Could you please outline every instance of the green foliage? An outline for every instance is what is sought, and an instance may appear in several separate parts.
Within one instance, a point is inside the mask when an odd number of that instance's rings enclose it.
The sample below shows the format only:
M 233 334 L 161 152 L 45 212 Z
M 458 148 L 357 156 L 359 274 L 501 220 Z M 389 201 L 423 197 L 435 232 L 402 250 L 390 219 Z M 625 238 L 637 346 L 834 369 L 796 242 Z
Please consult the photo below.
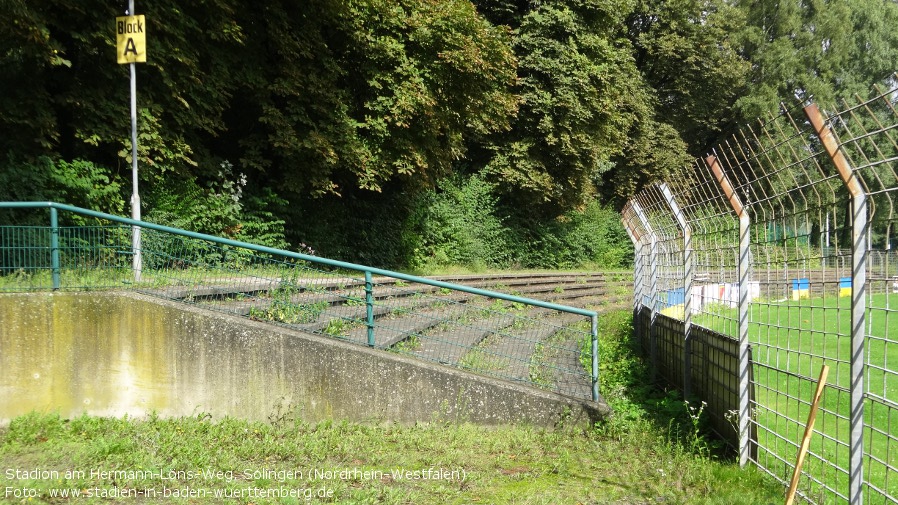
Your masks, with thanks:
M 422 269 L 451 265 L 463 265 L 474 268 L 490 267 L 495 268 L 507 265 L 509 257 L 507 237 L 508 232 L 497 212 L 496 198 L 493 193 L 493 187 L 478 175 L 466 179 L 458 177 L 441 181 L 436 190 L 429 191 L 421 195 L 407 223 L 403 236 L 413 254 L 409 263 L 413 268 Z
M 48 157 L 39 157 L 29 162 L 23 161 L 10 154 L 5 162 L 0 164 L 0 201 L 55 201 L 109 213 L 118 214 L 123 212 L 125 203 L 122 197 L 122 187 L 107 168 L 85 160 L 74 160 L 70 162 L 58 159 L 54 160 Z M 78 216 L 70 216 L 75 224 L 84 224 L 85 219 Z
M 639 0 L 628 20 L 628 36 L 632 43 L 637 66 L 657 97 L 656 109 L 658 117 L 675 128 L 697 157 L 733 122 L 732 102 L 743 92 L 750 64 L 739 52 L 740 33 L 745 28 L 745 14 L 730 2 L 722 0 Z M 639 148 L 657 150 L 658 146 L 643 146 Z
M 339 318 L 329 320 L 323 331 L 326 335 L 337 337 L 346 337 L 351 325 L 349 321 Z
M 630 130 L 649 105 L 638 73 L 624 41 L 619 40 L 616 25 L 628 7 L 587 1 L 573 2 L 550 1 L 540 3 L 523 17 L 513 46 L 519 59 L 517 91 L 521 105 L 511 131 L 496 138 L 490 148 L 494 154 L 484 170 L 497 182 L 508 199 L 553 216 L 581 204 L 595 191 L 595 182 L 608 168 L 611 157 L 622 153 Z
M 295 225 L 288 228 L 290 242 L 314 249 L 315 255 L 384 268 L 399 268 L 405 266 L 409 253 L 402 236 L 403 223 L 409 212 L 409 198 L 401 194 L 377 194 L 366 192 L 341 196 L 329 195 L 291 200 L 291 205 L 284 209 L 286 219 Z
M 291 489 L 333 489 L 334 502 L 398 504 L 413 503 L 668 503 L 757 505 L 781 501 L 782 486 L 758 470 L 680 453 L 660 441 L 650 430 L 629 432 L 618 438 L 602 436 L 592 429 L 546 428 L 519 425 L 489 426 L 435 421 L 411 424 L 328 421 L 312 423 L 303 420 L 303 405 L 286 404 L 273 407 L 267 423 L 226 418 L 212 420 L 208 414 L 164 419 L 152 414 L 143 419 L 81 416 L 67 421 L 51 414 L 30 414 L 13 420 L 10 427 L 0 429 L 0 459 L 11 469 L 32 469 L 38 461 L 41 469 L 84 472 L 66 479 L 63 487 L 82 489 L 108 486 L 110 481 L 90 477 L 90 469 L 130 470 L 165 470 L 160 478 L 117 479 L 116 484 L 124 489 L 183 489 L 224 490 L 236 494 L 248 488 L 281 485 Z M 168 475 L 167 469 L 198 468 L 212 472 L 233 472 L 236 478 L 244 471 L 303 469 L 304 475 L 282 479 L 228 479 L 200 476 Z M 435 465 L 434 469 L 465 470 L 465 479 L 390 479 L 389 469 L 425 470 Z M 309 479 L 305 469 L 386 472 L 383 479 Z M 22 480 L 8 484 L 34 488 L 40 494 L 33 502 L 54 502 L 49 490 L 62 486 L 58 480 Z M 54 426 L 46 437 L 22 439 L 11 425 Z M 90 503 L 97 500 L 81 498 L 66 503 Z M 165 503 L 165 499 L 150 499 L 145 503 Z M 301 498 L 288 503 L 306 502 Z
M 235 174 L 231 163 L 222 161 L 217 175 L 201 186 L 196 179 L 186 179 L 173 188 L 168 187 L 154 188 L 148 199 L 152 207 L 144 218 L 148 221 L 193 231 L 245 241 L 276 248 L 286 248 L 287 244 L 284 235 L 284 221 L 274 215 L 270 208 L 276 208 L 285 203 L 268 188 L 262 196 L 246 197 L 244 190 L 248 183 L 245 174 Z
M 549 222 L 529 220 L 519 214 L 513 221 L 512 229 L 516 238 L 512 241 L 516 262 L 527 268 L 578 268 L 586 266 L 610 269 L 625 267 L 632 264 L 633 252 L 632 245 L 621 223 L 617 211 L 593 201 L 581 210 L 570 211 L 558 219 Z
M 855 93 L 866 96 L 872 84 L 884 82 L 895 69 L 895 62 L 898 57 L 898 33 L 893 29 L 898 21 L 898 3 L 864 0 L 852 2 L 829 2 L 817 1 L 790 3 L 762 0 L 738 4 L 746 13 L 748 25 L 743 38 L 743 53 L 753 64 L 746 95 L 737 100 L 736 106 L 746 120 L 762 117 L 777 109 L 780 102 L 791 104 L 812 98 L 819 103 L 830 104 L 842 99 L 852 100 Z
M 291 324 L 307 324 L 316 322 L 321 314 L 330 305 L 325 301 L 319 301 L 308 303 L 295 301 L 296 296 L 300 294 L 302 290 L 293 280 L 288 279 L 281 282 L 279 286 L 270 293 L 272 302 L 265 308 L 251 307 L 249 315 L 252 318 Z M 339 323 L 335 323 L 333 327 L 329 324 L 326 332 L 330 334 L 338 334 L 343 332 L 344 323 L 341 319 Z
M 214 0 L 200 4 L 161 0 L 140 5 L 152 43 L 148 62 L 137 66 L 140 180 L 148 219 L 265 245 L 312 244 L 323 255 L 385 267 L 561 265 L 621 263 L 622 249 L 599 252 L 585 240 L 590 200 L 620 203 L 645 185 L 673 173 L 736 124 L 775 111 L 780 102 L 813 96 L 823 103 L 837 102 L 886 79 L 896 62 L 898 3 L 868 0 L 850 3 L 699 0 L 594 0 L 522 2 L 511 0 L 445 0 L 269 1 L 262 8 L 241 0 Z M 54 2 L 9 0 L 0 3 L 0 137 L 0 199 L 51 199 L 120 214 L 126 207 L 131 162 L 128 68 L 115 63 L 112 20 L 123 8 L 98 0 Z M 236 165 L 219 175 L 223 159 Z
M 632 245 L 615 211 L 594 201 L 580 210 L 569 211 L 558 219 L 546 222 L 531 215 L 528 208 L 514 209 L 500 203 L 495 195 L 496 189 L 479 175 L 466 178 L 458 177 L 441 181 L 437 189 L 425 193 L 418 198 L 404 225 L 402 239 L 410 253 L 409 267 L 423 272 L 460 264 L 472 269 L 507 267 L 513 265 L 529 268 L 576 268 L 587 266 L 606 268 L 620 268 L 632 264 Z
M 56 187 L 58 194 L 55 199 L 61 202 L 114 214 L 122 213 L 124 209 L 124 202 L 122 198 L 122 187 L 118 181 L 112 180 L 108 170 L 91 162 L 83 160 L 75 160 L 70 163 L 63 160 L 59 160 L 51 166 L 50 176 L 51 180 L 51 187 Z
M 415 186 L 449 172 L 452 162 L 464 154 L 466 137 L 479 136 L 505 127 L 515 104 L 507 88 L 514 77 L 514 62 L 505 33 L 481 19 L 468 1 L 400 1 L 368 0 L 343 4 L 324 1 L 307 2 L 301 6 L 275 2 L 249 16 L 260 18 L 249 24 L 251 46 L 260 52 L 251 88 L 245 98 L 259 115 L 247 119 L 260 121 L 262 128 L 256 128 L 240 141 L 246 148 L 245 163 L 265 168 L 275 162 L 286 188 L 296 193 L 343 194 L 355 187 L 379 192 L 394 179 Z
M 614 202 L 622 202 L 648 184 L 670 176 L 680 170 L 690 162 L 690 157 L 687 152 L 687 145 L 673 126 L 648 117 L 636 125 L 631 133 L 631 142 L 627 145 L 623 156 L 616 157 L 614 161 L 615 167 L 604 176 L 601 193 L 605 201 Z
M 113 20 L 125 8 L 101 1 L 61 2 L 9 0 L 0 4 L 0 15 L 5 21 L 0 32 L 0 51 L 3 55 L 0 84 L 5 91 L 0 108 L 0 153 L 12 148 L 26 158 L 60 155 L 66 159 L 82 158 L 113 167 L 117 162 L 125 173 L 130 152 L 128 82 L 128 67 L 115 64 Z M 236 2 L 223 0 L 200 6 L 165 0 L 138 7 L 146 17 L 151 46 L 147 64 L 138 65 L 139 99 L 142 125 L 141 132 L 150 149 L 143 159 L 178 172 L 188 171 L 207 136 L 223 131 L 222 115 L 229 97 L 239 80 L 231 78 L 234 71 L 242 67 L 233 64 L 241 38 L 236 22 Z M 176 164 L 156 155 L 169 152 L 181 155 Z
M 44 442 L 50 438 L 58 436 L 65 431 L 65 421 L 57 414 L 39 414 L 33 411 L 32 413 L 13 419 L 5 431 L 4 444 L 17 444 L 25 446 L 37 444 Z
M 459 362 L 459 366 L 464 369 L 467 369 L 483 373 L 496 373 L 508 368 L 509 364 L 509 359 L 485 350 L 482 344 L 473 348 L 464 355 Z
M 599 363 L 600 393 L 613 409 L 613 415 L 598 426 L 599 431 L 609 436 L 616 436 L 651 425 L 655 431 L 662 434 L 664 442 L 672 452 L 683 455 L 688 454 L 703 458 L 717 457 L 722 454 L 723 443 L 709 435 L 708 416 L 703 414 L 707 404 L 703 402 L 692 402 L 683 399 L 681 393 L 675 390 L 661 390 L 652 384 L 650 370 L 641 356 L 642 352 L 633 336 L 632 315 L 629 311 L 610 311 L 602 314 L 599 320 Z M 587 342 L 582 342 L 581 363 L 585 364 L 586 351 Z
M 194 158 L 193 149 L 181 134 L 167 131 L 159 116 L 158 112 L 154 113 L 148 108 L 141 108 L 139 112 L 138 131 L 138 171 L 140 179 L 155 185 L 175 182 L 166 175 L 171 172 L 180 172 L 182 178 L 189 174 L 189 169 L 198 165 Z M 118 156 L 130 166 L 131 162 L 131 147 L 129 142 L 118 151 Z

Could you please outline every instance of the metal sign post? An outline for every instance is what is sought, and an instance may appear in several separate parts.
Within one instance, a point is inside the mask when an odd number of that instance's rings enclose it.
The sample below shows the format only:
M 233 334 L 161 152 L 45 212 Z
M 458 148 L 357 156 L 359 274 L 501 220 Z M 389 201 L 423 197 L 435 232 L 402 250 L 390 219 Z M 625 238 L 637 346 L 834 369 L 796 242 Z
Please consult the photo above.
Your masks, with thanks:
M 132 195 L 131 199 L 132 219 L 141 221 L 140 200 L 138 190 L 137 144 L 137 110 L 136 87 L 136 62 L 146 62 L 146 48 L 145 19 L 143 15 L 134 15 L 134 0 L 129 0 L 126 16 L 116 18 L 117 60 L 119 64 L 130 64 L 131 127 Z M 141 242 L 141 230 L 140 226 L 133 226 L 132 245 L 134 280 L 138 283 L 141 279 L 142 265 Z

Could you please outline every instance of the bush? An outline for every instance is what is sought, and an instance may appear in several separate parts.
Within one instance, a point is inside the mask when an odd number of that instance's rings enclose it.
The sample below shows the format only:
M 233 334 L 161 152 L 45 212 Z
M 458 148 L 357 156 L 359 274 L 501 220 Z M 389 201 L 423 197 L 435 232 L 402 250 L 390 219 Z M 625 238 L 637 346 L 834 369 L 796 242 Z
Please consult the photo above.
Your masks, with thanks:
M 633 263 L 633 247 L 621 223 L 619 214 L 611 208 L 603 205 L 597 201 L 592 201 L 584 209 L 570 211 L 554 221 L 537 223 L 534 230 L 521 230 L 526 240 L 519 240 L 523 253 L 521 260 L 523 265 L 532 268 L 579 268 L 588 266 L 613 269 L 626 267 Z
M 621 223 L 619 213 L 595 200 L 579 210 L 573 210 L 554 220 L 531 214 L 527 209 L 503 207 L 497 200 L 495 188 L 478 175 L 466 177 L 458 176 L 441 181 L 436 190 L 426 191 L 414 201 L 403 231 L 403 240 L 411 253 L 407 265 L 413 269 L 426 271 L 452 266 L 462 266 L 475 269 L 517 266 L 528 268 L 567 269 L 588 267 L 622 268 L 632 264 L 633 247 Z
M 41 157 L 31 161 L 21 161 L 10 156 L 0 166 L 0 201 L 53 201 L 113 214 L 124 213 L 125 203 L 122 193 L 122 187 L 107 168 L 88 161 L 78 159 L 68 162 L 64 160 Z M 44 225 L 49 224 L 44 214 L 32 211 L 22 211 L 11 218 L 9 222 L 20 224 L 33 224 Z M 85 219 L 76 215 L 68 214 L 64 217 L 77 225 L 85 224 Z M 31 217 L 38 213 L 41 217 Z
M 243 174 L 233 175 L 230 163 L 223 162 L 216 178 L 202 186 L 193 178 L 158 186 L 147 199 L 151 210 L 143 217 L 146 221 L 205 234 L 286 250 L 288 244 L 285 238 L 285 221 L 275 216 L 271 208 L 281 206 L 284 202 L 267 187 L 261 196 L 248 196 L 243 193 L 248 180 Z M 230 254 L 224 249 L 202 241 L 182 238 L 166 234 L 145 232 L 143 244 L 144 249 L 152 253 L 146 261 L 149 268 L 163 267 L 174 261 L 184 261 L 192 263 L 219 264 L 227 258 L 231 261 L 244 261 L 240 253 Z M 158 264 L 154 263 L 153 257 L 159 257 Z
M 509 232 L 497 210 L 497 199 L 494 194 L 492 185 L 479 176 L 466 177 L 457 176 L 439 181 L 437 189 L 424 192 L 415 203 L 411 214 L 405 224 L 403 238 L 412 252 L 409 262 L 410 268 L 427 270 L 436 267 L 456 265 L 477 269 L 506 267 L 510 263 Z

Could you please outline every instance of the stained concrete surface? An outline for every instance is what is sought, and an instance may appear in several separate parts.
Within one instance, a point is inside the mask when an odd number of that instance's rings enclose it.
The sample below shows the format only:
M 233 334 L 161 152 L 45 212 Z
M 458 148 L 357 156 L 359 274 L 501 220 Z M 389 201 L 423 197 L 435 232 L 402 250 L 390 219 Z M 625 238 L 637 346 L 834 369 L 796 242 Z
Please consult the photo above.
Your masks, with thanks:
M 509 383 L 383 351 L 162 300 L 128 293 L 58 293 L 0 294 L 0 423 L 31 411 L 57 412 L 66 418 L 86 414 L 104 416 L 143 416 L 153 412 L 161 416 L 211 414 L 215 419 L 227 416 L 263 421 L 286 413 L 311 422 L 329 419 L 374 422 L 466 421 L 481 424 L 527 423 L 540 426 L 593 423 L 610 412 L 605 402 L 586 402 L 526 386 Z

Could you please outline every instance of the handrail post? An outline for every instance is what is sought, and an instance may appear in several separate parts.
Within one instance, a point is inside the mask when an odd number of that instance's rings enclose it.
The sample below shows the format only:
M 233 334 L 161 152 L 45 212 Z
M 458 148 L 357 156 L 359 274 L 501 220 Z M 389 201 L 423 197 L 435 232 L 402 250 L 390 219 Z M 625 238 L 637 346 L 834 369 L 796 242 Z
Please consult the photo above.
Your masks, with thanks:
M 60 289 L 60 269 L 59 246 L 58 210 L 54 207 L 50 207 L 50 220 L 51 234 L 50 238 L 52 283 L 52 289 L 56 290 Z
M 366 311 L 367 335 L 367 342 L 370 347 L 375 347 L 374 323 L 373 306 L 374 301 L 373 292 L 373 283 L 371 271 L 367 270 L 365 272 L 365 289 Z
M 599 397 L 599 367 L 598 344 L 598 314 L 592 316 L 591 344 L 592 362 L 592 395 L 593 401 L 598 401 Z

